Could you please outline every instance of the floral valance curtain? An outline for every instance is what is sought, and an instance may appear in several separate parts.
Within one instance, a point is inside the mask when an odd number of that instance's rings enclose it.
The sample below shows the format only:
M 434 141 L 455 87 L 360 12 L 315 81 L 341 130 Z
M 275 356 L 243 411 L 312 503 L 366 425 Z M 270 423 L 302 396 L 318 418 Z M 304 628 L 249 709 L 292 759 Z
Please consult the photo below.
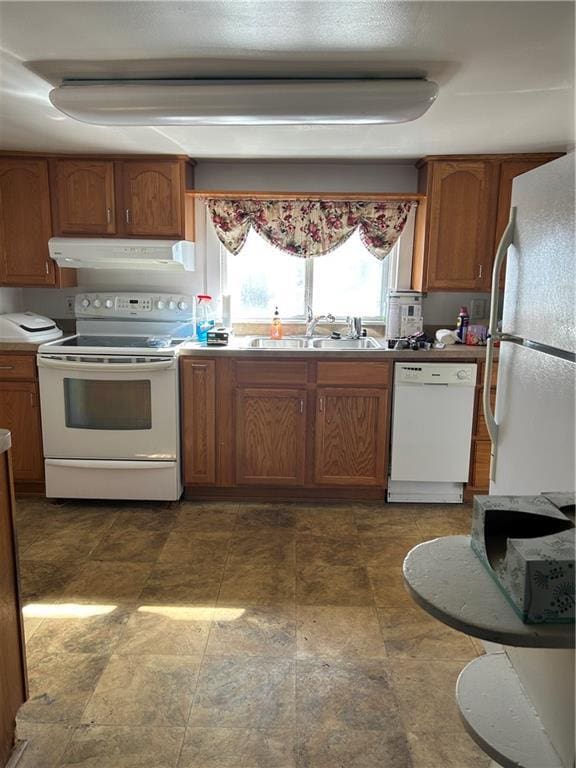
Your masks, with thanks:
M 342 201 L 295 199 L 285 200 L 235 199 L 212 198 L 205 200 L 218 237 L 227 250 L 234 254 L 240 252 L 251 226 L 270 244 L 289 254 L 303 258 L 309 258 L 326 254 L 338 247 L 358 228 L 363 245 L 376 257 L 382 260 L 388 255 L 402 232 L 410 210 L 418 204 L 414 201 Z

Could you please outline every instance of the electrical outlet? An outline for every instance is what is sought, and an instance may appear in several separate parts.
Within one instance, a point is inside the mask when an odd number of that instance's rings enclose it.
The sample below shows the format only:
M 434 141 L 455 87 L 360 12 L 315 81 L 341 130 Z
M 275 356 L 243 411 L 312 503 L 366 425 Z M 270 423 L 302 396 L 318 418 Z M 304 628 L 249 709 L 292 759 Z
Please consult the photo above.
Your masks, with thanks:
M 74 310 L 75 297 L 73 296 L 67 296 L 66 299 L 66 311 L 71 314 L 73 314 Z
M 486 305 L 486 301 L 483 299 L 473 299 L 471 302 L 471 318 L 476 320 L 485 318 Z

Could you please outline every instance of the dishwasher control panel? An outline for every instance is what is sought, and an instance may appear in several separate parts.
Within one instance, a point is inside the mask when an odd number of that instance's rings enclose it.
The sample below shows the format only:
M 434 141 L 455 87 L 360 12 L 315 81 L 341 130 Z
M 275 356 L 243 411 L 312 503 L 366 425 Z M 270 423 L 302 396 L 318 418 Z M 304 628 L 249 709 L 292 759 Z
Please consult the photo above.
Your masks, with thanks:
M 394 385 L 414 384 L 425 385 L 445 385 L 476 386 L 477 364 L 465 363 L 415 363 L 395 363 L 394 370 Z

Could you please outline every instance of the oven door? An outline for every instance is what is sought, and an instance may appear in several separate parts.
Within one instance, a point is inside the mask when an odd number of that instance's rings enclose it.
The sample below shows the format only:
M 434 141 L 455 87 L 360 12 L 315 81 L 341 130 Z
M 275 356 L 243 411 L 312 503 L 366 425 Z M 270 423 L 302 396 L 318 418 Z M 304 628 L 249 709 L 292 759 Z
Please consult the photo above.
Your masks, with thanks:
M 124 356 L 119 363 L 117 358 L 98 358 L 97 362 L 85 357 L 75 359 L 70 356 L 38 356 L 38 360 L 44 453 L 47 458 L 108 459 L 174 461 L 178 455 L 179 438 L 177 362 L 175 358 L 146 358 L 143 363 Z

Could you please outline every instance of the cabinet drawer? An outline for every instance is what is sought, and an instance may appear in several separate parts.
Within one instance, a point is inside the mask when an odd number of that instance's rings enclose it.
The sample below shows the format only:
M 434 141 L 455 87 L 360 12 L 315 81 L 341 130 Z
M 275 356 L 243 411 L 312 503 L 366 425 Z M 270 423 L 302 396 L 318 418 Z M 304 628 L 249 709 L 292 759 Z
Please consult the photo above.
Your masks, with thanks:
M 0 354 L 0 380 L 36 380 L 36 369 L 34 356 L 30 355 L 8 355 Z
M 307 380 L 307 362 L 281 361 L 252 361 L 238 361 L 235 365 L 235 379 L 237 384 L 242 385 L 246 384 L 257 385 L 283 385 L 305 384 Z
M 339 385 L 388 386 L 390 381 L 390 362 L 355 362 L 351 363 L 331 362 L 319 362 L 317 368 L 317 383 L 321 385 Z

